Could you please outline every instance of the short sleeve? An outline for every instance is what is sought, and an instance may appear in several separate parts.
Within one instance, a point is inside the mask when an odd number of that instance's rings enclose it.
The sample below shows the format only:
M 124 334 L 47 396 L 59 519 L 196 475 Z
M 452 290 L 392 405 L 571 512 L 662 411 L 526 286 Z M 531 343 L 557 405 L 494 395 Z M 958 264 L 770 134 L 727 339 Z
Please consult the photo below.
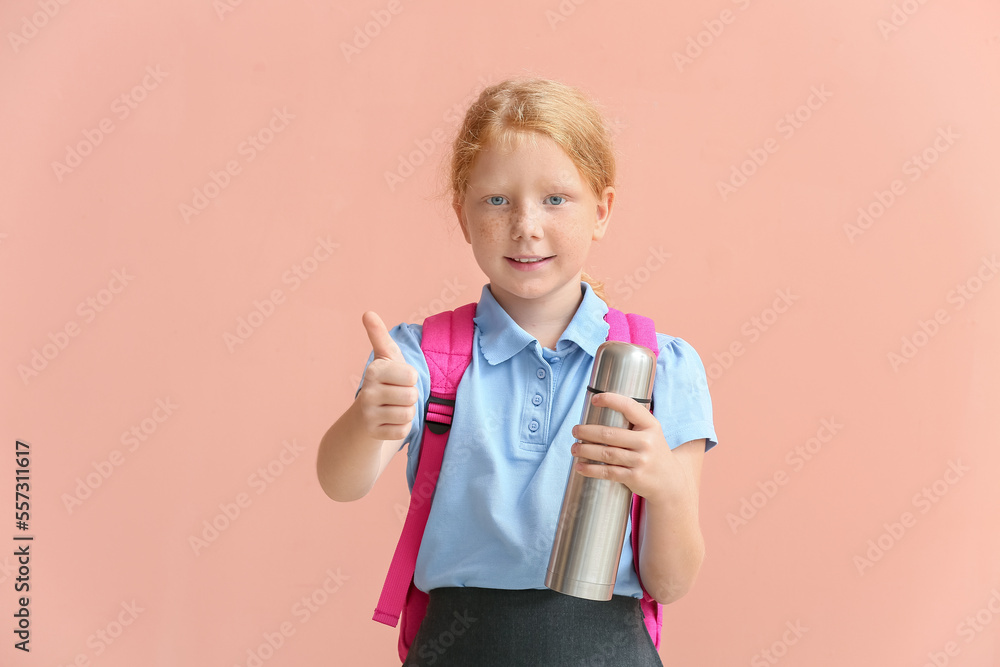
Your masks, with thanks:
M 706 452 L 718 443 L 714 426 L 711 400 L 704 366 L 699 356 L 692 346 L 681 338 L 656 333 L 659 350 L 653 392 L 653 413 L 662 426 L 665 438 L 671 450 L 690 440 L 706 438 Z
M 417 409 L 404 445 L 408 444 L 408 458 L 407 473 L 408 483 L 411 489 L 414 482 L 421 438 L 423 431 L 424 409 L 430 389 L 430 373 L 421 347 L 422 333 L 422 325 L 402 323 L 387 331 L 399 347 L 405 359 L 418 373 L 417 387 L 418 393 Z M 368 366 L 374 360 L 374 353 L 370 352 L 361 375 L 361 380 L 355 395 L 359 393 L 364 381 L 364 374 Z

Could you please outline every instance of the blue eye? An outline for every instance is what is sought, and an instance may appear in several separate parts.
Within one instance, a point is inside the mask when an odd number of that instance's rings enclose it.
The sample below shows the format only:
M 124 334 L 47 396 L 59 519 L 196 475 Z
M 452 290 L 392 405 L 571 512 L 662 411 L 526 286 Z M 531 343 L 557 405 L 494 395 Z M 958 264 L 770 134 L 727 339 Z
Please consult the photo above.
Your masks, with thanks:
M 552 195 L 547 199 L 554 200 L 561 200 L 559 201 L 553 201 L 552 203 L 556 205 L 558 205 L 564 202 L 565 198 L 561 196 L 556 195 Z
M 492 196 L 487 199 L 490 204 L 500 206 L 505 200 L 505 198 L 501 196 Z

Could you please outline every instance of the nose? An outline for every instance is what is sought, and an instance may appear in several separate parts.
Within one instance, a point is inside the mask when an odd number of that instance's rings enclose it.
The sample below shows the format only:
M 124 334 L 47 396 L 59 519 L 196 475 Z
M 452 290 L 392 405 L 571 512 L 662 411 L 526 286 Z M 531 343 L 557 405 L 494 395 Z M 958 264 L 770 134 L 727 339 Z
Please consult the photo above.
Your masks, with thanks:
M 513 240 L 517 240 L 527 238 L 540 238 L 543 236 L 542 227 L 539 216 L 540 214 L 536 207 L 529 203 L 516 205 L 513 215 L 511 234 Z

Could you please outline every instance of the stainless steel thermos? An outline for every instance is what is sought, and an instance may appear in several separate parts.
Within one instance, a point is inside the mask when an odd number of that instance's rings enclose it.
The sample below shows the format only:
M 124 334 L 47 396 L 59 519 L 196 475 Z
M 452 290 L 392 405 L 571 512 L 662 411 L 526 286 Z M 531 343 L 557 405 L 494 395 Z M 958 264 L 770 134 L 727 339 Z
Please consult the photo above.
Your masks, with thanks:
M 595 600 L 608 600 L 612 598 L 631 505 L 632 492 L 623 483 L 579 475 L 571 466 L 545 580 L 545 587 L 571 596 Z M 581 423 L 630 428 L 630 424 L 620 412 L 591 405 L 591 393 L 612 392 L 626 395 L 648 404 L 651 397 L 656 364 L 656 355 L 644 346 L 618 341 L 607 341 L 597 349 Z

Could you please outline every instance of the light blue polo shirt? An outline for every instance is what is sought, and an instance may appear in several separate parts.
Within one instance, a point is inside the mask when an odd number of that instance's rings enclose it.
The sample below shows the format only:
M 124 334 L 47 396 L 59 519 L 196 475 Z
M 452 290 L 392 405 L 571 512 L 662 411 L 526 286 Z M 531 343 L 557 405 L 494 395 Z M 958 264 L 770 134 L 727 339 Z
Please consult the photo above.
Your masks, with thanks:
M 571 463 L 572 427 L 580 422 L 596 350 L 607 338 L 609 327 L 603 318 L 608 306 L 582 281 L 583 301 L 553 350 L 546 349 L 511 319 L 484 285 L 476 313 L 472 358 L 458 389 L 453 421 L 414 574 L 415 585 L 425 592 L 434 588 L 463 586 L 505 589 L 542 589 Z M 717 444 L 705 369 L 696 351 L 682 339 L 657 333 L 659 352 L 653 392 L 653 414 L 660 422 L 670 449 L 693 439 L 707 438 L 706 451 Z M 419 406 L 408 436 L 407 482 L 412 492 L 424 425 L 424 409 L 429 392 L 429 370 L 420 347 L 422 326 L 403 323 L 388 331 L 408 361 L 418 372 Z M 613 594 L 641 598 L 641 589 L 634 570 L 629 521 Z

